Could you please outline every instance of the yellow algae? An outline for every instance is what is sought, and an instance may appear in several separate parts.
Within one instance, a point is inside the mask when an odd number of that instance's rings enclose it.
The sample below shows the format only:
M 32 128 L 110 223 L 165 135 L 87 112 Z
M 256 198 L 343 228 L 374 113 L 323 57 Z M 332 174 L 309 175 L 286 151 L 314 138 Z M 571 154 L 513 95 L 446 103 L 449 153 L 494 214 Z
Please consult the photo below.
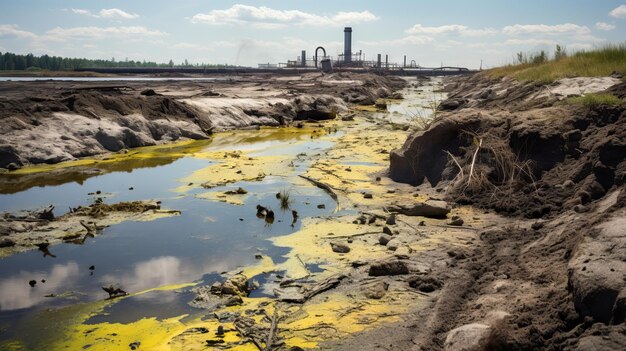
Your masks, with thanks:
M 180 180 L 183 185 L 174 190 L 178 192 L 186 192 L 195 187 L 201 185 L 206 188 L 210 188 L 229 184 L 242 181 L 256 181 L 264 179 L 267 175 L 284 175 L 288 172 L 290 158 L 287 156 L 270 156 L 248 157 L 241 153 L 209 152 L 205 152 L 200 154 L 196 154 L 195 157 L 218 161 L 218 162 L 202 169 L 196 171 Z
M 18 176 L 21 175 L 47 172 L 76 167 L 86 167 L 95 166 L 105 171 L 120 171 L 143 167 L 152 167 L 168 163 L 178 158 L 200 151 L 210 144 L 211 140 L 187 140 L 170 144 L 166 144 L 134 148 L 123 152 L 101 155 L 53 164 L 45 164 L 28 166 L 11 172 L 10 175 Z

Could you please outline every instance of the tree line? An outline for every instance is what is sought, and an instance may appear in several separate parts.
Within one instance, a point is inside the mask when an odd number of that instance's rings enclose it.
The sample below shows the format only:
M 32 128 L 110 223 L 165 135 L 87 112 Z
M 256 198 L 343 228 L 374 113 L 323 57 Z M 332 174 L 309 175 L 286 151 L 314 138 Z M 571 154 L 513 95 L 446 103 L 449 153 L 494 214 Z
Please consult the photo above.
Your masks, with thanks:
M 0 52 L 0 70 L 38 70 L 38 69 L 55 71 L 64 70 L 71 70 L 88 68 L 145 67 L 149 68 L 156 67 L 224 67 L 228 65 L 219 65 L 191 64 L 186 60 L 179 64 L 175 64 L 172 59 L 167 63 L 160 63 L 149 61 L 135 61 L 126 59 L 122 61 L 117 61 L 114 57 L 109 60 L 105 59 L 72 58 L 44 55 L 36 56 L 31 53 L 24 55 L 7 52 L 4 53 Z

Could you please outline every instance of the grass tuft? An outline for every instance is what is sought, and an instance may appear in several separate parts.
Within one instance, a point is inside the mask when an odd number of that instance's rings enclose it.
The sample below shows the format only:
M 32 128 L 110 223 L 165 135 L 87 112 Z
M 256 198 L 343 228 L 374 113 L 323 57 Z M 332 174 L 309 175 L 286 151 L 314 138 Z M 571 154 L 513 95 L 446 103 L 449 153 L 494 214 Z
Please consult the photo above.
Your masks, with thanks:
M 604 93 L 598 93 L 596 94 L 588 94 L 583 96 L 575 97 L 568 99 L 567 101 L 572 104 L 577 104 L 586 106 L 591 108 L 603 105 L 616 106 L 622 105 L 624 102 L 620 99 L 612 94 Z

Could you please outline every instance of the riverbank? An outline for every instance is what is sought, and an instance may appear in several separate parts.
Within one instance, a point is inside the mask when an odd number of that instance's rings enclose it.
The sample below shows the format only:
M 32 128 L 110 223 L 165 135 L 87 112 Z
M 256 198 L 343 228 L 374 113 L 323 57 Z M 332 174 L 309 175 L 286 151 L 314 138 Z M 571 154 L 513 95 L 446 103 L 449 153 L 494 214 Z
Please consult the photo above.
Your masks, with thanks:
M 623 97 L 626 87 L 620 76 L 563 78 L 550 83 L 523 82 L 508 78 L 491 78 L 488 73 L 451 81 L 447 88 L 450 98 L 442 103 L 443 112 L 428 130 L 411 135 L 402 148 L 392 151 L 390 173 L 393 180 L 439 188 L 449 201 L 497 212 L 510 218 L 506 223 L 481 232 L 477 239 L 455 264 L 436 303 L 425 317 L 425 326 L 417 330 L 414 339 L 419 349 L 474 350 L 501 349 L 623 349 L 626 345 L 624 330 L 625 252 L 626 191 L 624 181 L 626 162 L 626 104 Z
M 54 163 L 136 147 L 161 144 L 184 139 L 209 139 L 212 133 L 223 130 L 288 125 L 298 120 L 320 120 L 334 118 L 338 113 L 345 112 L 350 104 L 372 104 L 379 98 L 386 97 L 404 85 L 404 80 L 363 74 L 343 74 L 325 75 L 312 73 L 294 77 L 279 77 L 268 75 L 258 75 L 219 77 L 209 81 L 136 81 L 132 79 L 112 82 L 65 81 L 4 82 L 0 84 L 0 113 L 2 120 L 0 131 L 0 168 L 15 169 L 29 164 Z
M 152 240 L 174 250 L 181 245 L 180 257 L 163 256 L 144 259 L 133 268 L 112 270 L 103 281 L 116 283 L 130 294 L 109 299 L 100 290 L 100 298 L 25 316 L 10 331 L 2 346 L 56 349 L 108 349 L 133 345 L 159 350 L 216 348 L 237 350 L 276 349 L 374 350 L 379 348 L 432 350 L 491 349 L 589 349 L 590 345 L 619 350 L 623 343 L 623 234 L 626 198 L 624 187 L 624 105 L 587 105 L 561 91 L 571 88 L 572 80 L 539 86 L 475 76 L 448 80 L 447 98 L 432 123 L 417 118 L 428 109 L 439 89 L 424 81 L 409 81 L 400 93 L 415 100 L 352 108 L 338 114 L 338 118 L 257 130 L 220 132 L 202 144 L 177 145 L 160 151 L 149 148 L 108 155 L 96 162 L 87 159 L 48 166 L 28 167 L 13 172 L 15 186 L 44 185 L 44 177 L 101 168 L 103 175 L 138 169 L 121 167 L 128 161 L 154 158 L 161 153 L 165 164 L 180 157 L 201 164 L 185 171 L 166 187 L 168 195 L 159 195 L 171 209 L 183 211 L 154 221 L 138 250 L 127 244 L 125 250 L 153 256 Z M 623 82 L 600 88 L 596 79 L 579 78 L 575 82 L 580 91 L 594 91 L 623 99 Z M 119 231 L 115 224 L 96 239 L 113 243 L 141 234 L 138 226 Z M 218 262 L 184 263 L 185 255 L 222 256 L 226 239 L 230 251 Z M 32 336 L 32 326 L 42 319 L 51 326 Z M 10 283 L 28 289 L 25 274 Z M 24 292 L 31 300 L 42 299 L 33 289 Z M 52 253 L 72 254 L 61 244 Z M 89 239 L 81 251 L 99 245 Z M 107 195 L 125 201 L 121 191 Z M 46 288 L 45 293 L 60 293 L 65 289 Z M 601 78 L 602 85 L 617 78 Z M 199 213 L 193 203 L 202 200 Z M 196 228 L 183 226 L 196 220 Z

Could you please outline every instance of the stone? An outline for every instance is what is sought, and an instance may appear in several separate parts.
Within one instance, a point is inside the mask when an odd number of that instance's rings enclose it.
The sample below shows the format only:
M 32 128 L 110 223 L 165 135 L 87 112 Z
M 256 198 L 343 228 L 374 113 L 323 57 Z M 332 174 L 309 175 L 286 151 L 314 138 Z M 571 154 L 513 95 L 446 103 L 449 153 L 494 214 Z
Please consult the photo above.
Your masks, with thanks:
M 396 225 L 396 215 L 394 214 L 392 214 L 387 217 L 386 222 L 387 225 Z
M 332 242 L 330 243 L 332 251 L 338 253 L 348 253 L 350 250 L 349 246 L 346 244 L 339 242 Z
M 386 226 L 384 227 L 383 228 L 383 232 L 384 234 L 393 235 L 393 234 L 390 228 Z
M 429 293 L 439 289 L 443 286 L 443 282 L 436 278 L 428 276 L 417 276 L 412 278 L 408 282 L 410 287 L 411 287 L 425 293 Z
M 15 246 L 16 243 L 11 239 L 9 238 L 2 238 L 0 241 L 0 248 L 3 248 Z
M 20 168 L 20 166 L 13 162 L 10 163 L 6 165 L 6 169 L 11 170 L 9 171 L 13 171 L 16 170 Z
M 362 196 L 366 199 L 372 199 L 373 197 L 374 196 L 370 193 L 366 193 Z
M 626 269 L 626 224 L 626 217 L 616 217 L 588 230 L 597 232 L 597 235 L 583 234 L 584 240 L 579 245 L 575 255 L 568 264 L 568 285 L 573 296 L 575 309 L 583 317 L 591 316 L 595 322 L 609 323 L 615 317 L 615 311 L 619 315 L 624 297 L 623 291 L 626 287 L 624 276 Z
M 395 251 L 400 247 L 401 243 L 398 239 L 392 239 L 386 245 L 388 250 Z
M 363 293 L 367 298 L 374 299 L 381 299 L 386 293 L 388 289 L 389 285 L 388 283 L 381 281 L 373 283 L 363 286 Z
M 242 274 L 238 274 L 228 279 L 221 285 L 221 289 L 220 291 L 222 295 L 231 295 L 246 296 L 249 294 L 248 281 L 247 277 Z
M 392 239 L 392 236 L 388 234 L 381 234 L 378 240 L 379 244 L 384 246 L 388 244 Z
M 468 324 L 463 325 L 452 330 L 447 334 L 444 344 L 444 351 L 479 351 L 488 350 L 488 348 L 492 333 L 492 327 L 488 325 L 479 323 Z
M 386 261 L 374 263 L 370 266 L 369 273 L 368 271 L 369 276 L 385 276 L 402 275 L 409 274 L 409 269 L 407 264 L 403 261 L 396 260 L 398 261 Z
M 438 200 L 426 200 L 428 201 L 413 203 L 401 203 L 389 206 L 386 209 L 387 211 L 394 212 L 409 216 L 421 216 L 431 218 L 445 218 L 451 209 L 447 202 Z
M 451 217 L 451 221 L 447 224 L 454 226 L 461 226 L 464 224 L 464 220 L 458 216 L 457 217 L 456 215 Z

